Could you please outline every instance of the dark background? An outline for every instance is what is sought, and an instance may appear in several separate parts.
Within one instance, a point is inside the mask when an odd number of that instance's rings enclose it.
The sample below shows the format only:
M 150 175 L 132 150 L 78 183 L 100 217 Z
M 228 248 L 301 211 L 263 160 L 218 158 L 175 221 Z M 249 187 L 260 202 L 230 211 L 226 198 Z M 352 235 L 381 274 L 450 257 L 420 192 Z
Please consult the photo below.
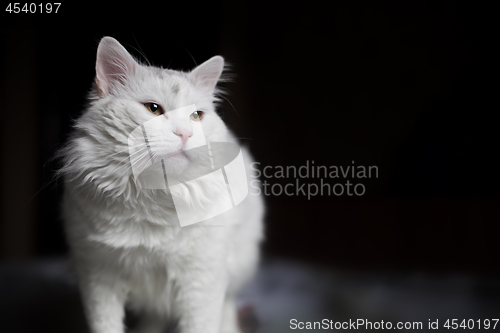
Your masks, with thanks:
M 4 262 L 63 255 L 67 252 L 58 211 L 62 183 L 52 180 L 59 164 L 51 159 L 69 134 L 71 123 L 84 108 L 86 95 L 94 77 L 95 54 L 99 39 L 107 35 L 117 39 L 134 55 L 142 59 L 143 52 L 154 65 L 187 71 L 215 54 L 222 54 L 231 65 L 236 80 L 223 86 L 231 92 L 219 110 L 226 122 L 249 147 L 261 166 L 299 166 L 314 160 L 315 165 L 378 165 L 379 178 L 362 181 L 367 191 L 362 197 L 336 196 L 268 196 L 266 254 L 350 269 L 382 269 L 441 273 L 452 272 L 497 277 L 500 272 L 498 264 L 499 148 L 497 80 L 493 72 L 492 51 L 498 39 L 489 37 L 493 27 L 489 9 L 453 1 L 357 2 L 336 2 L 328 7 L 312 3 L 227 2 L 150 5 L 135 3 L 106 9 L 99 6 L 63 3 L 58 14 L 8 14 L 2 9 L 0 27 L 1 98 L 0 103 L 1 159 L 0 256 Z M 270 184 L 290 182 L 285 179 L 269 179 Z

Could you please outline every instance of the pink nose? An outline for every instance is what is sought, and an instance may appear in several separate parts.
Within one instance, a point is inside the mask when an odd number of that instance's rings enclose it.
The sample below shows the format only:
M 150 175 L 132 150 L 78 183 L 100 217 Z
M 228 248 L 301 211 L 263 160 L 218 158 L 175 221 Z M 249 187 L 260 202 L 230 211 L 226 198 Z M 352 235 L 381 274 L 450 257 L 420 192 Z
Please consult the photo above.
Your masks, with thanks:
M 187 141 L 193 134 L 192 130 L 190 130 L 182 128 L 177 128 L 174 132 L 174 134 L 180 137 L 182 141 L 183 144 L 186 144 Z

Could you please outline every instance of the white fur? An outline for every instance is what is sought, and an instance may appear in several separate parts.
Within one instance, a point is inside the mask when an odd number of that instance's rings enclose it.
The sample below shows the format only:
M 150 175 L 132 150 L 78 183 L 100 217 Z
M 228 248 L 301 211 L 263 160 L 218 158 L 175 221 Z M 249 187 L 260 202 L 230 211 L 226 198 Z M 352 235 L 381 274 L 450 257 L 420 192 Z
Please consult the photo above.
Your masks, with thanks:
M 74 133 L 61 153 L 64 163 L 61 173 L 66 181 L 62 208 L 67 238 L 75 261 L 89 325 L 93 333 L 123 333 L 125 329 L 123 322 L 125 305 L 144 314 L 146 319 L 140 329 L 141 332 L 160 332 L 166 318 L 177 320 L 179 333 L 239 333 L 236 320 L 235 298 L 240 288 L 252 275 L 258 263 L 259 243 L 262 237 L 263 204 L 260 197 L 250 195 L 237 207 L 214 218 L 226 226 L 205 226 L 179 227 L 173 203 L 167 190 L 147 190 L 138 188 L 134 181 L 128 155 L 127 138 L 133 129 L 155 116 L 145 109 L 143 103 L 152 102 L 160 104 L 166 111 L 193 104 L 205 112 L 203 130 L 207 141 L 232 141 L 233 137 L 213 108 L 217 93 L 215 86 L 223 69 L 223 59 L 216 56 L 189 73 L 141 65 L 135 61 L 117 41 L 106 36 L 99 45 L 96 68 L 97 76 L 88 108 L 76 122 Z M 168 130 L 151 139 L 157 146 L 151 145 L 155 157 L 162 157 L 162 152 L 179 149 L 181 140 Z M 200 183 L 185 187 L 185 192 L 198 200 L 207 200 L 220 190 L 216 185 Z M 189 159 L 165 159 L 173 171 L 182 172 Z M 248 173 L 251 159 L 247 151 L 243 150 Z M 177 94 L 171 90 L 174 86 L 179 88 Z

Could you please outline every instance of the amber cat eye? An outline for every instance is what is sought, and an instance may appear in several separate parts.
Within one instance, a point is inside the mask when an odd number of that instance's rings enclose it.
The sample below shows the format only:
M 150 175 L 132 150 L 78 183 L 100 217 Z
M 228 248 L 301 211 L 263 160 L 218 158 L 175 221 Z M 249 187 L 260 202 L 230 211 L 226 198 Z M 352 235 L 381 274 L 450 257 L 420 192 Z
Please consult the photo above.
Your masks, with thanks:
M 144 105 L 148 111 L 149 111 L 156 115 L 160 115 L 164 113 L 162 107 L 155 103 L 145 103 Z
M 193 112 L 190 116 L 190 119 L 194 121 L 199 121 L 203 118 L 204 112 L 202 111 L 197 111 Z

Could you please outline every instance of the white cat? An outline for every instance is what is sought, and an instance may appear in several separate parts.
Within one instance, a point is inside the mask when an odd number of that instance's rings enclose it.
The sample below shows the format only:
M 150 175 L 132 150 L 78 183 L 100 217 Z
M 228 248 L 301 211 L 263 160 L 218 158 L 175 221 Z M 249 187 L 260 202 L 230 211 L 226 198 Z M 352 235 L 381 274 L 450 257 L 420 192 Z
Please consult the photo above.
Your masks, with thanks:
M 96 81 L 91 92 L 89 105 L 75 124 L 74 132 L 61 153 L 64 163 L 60 172 L 64 177 L 65 188 L 62 208 L 67 238 L 76 266 L 85 310 L 92 333 L 123 333 L 126 329 L 123 322 L 125 306 L 142 314 L 143 318 L 137 330 L 144 333 L 161 332 L 167 320 L 175 320 L 179 333 L 239 333 L 235 301 L 239 290 L 252 275 L 258 263 L 264 207 L 260 197 L 251 195 L 232 209 L 207 221 L 220 226 L 197 224 L 181 228 L 170 190 L 140 188 L 133 174 L 127 139 L 133 130 L 155 117 L 166 117 L 165 128 L 149 138 L 148 146 L 138 152 L 142 158 L 162 159 L 172 174 L 180 175 L 198 160 L 186 153 L 198 127 L 194 126 L 197 121 L 203 124 L 203 134 L 207 142 L 234 142 L 234 138 L 215 111 L 218 91 L 216 87 L 224 67 L 223 57 L 215 56 L 188 73 L 139 64 L 114 38 L 104 37 L 98 46 L 96 66 Z M 227 189 L 205 179 L 182 189 L 190 200 L 208 203 L 220 191 Z M 195 104 L 198 110 L 187 116 L 173 116 L 168 111 Z M 246 150 L 242 150 L 247 172 L 251 170 L 249 166 L 251 158 Z

